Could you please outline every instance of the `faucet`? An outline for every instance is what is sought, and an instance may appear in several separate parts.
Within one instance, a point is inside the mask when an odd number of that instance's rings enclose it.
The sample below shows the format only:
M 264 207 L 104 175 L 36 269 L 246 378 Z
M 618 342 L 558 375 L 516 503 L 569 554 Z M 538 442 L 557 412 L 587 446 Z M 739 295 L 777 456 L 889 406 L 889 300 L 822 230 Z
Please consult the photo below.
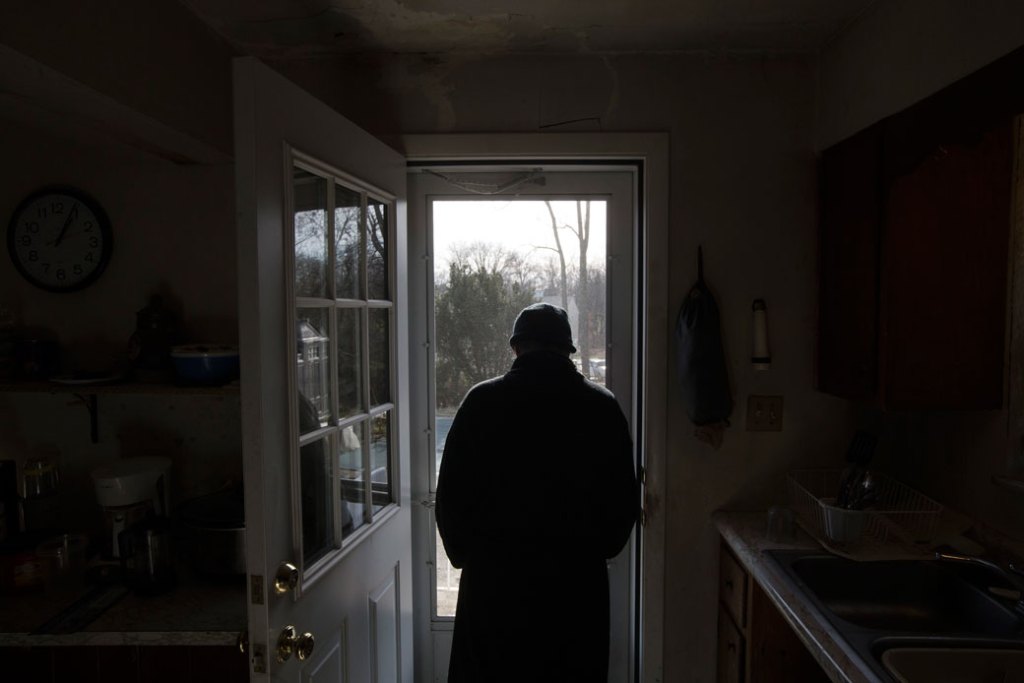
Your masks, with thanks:
M 1024 612 L 1024 572 L 1011 563 L 1006 568 L 994 562 L 973 556 L 939 552 L 935 552 L 935 559 L 939 561 L 961 563 L 983 566 L 1005 578 L 1018 592 L 1016 607 L 1019 611 Z

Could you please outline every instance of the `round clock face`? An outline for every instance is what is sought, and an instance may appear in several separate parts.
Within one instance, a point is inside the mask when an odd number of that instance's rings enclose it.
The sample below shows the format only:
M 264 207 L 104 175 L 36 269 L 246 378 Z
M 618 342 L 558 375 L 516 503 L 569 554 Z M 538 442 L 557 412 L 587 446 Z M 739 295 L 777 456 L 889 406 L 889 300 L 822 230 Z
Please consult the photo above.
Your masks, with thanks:
M 57 292 L 77 290 L 96 280 L 106 267 L 112 251 L 112 240 L 109 222 L 101 207 L 90 196 L 71 188 L 46 188 L 30 195 L 20 203 L 14 212 L 7 233 L 8 251 L 15 266 L 24 277 L 37 286 L 46 290 Z

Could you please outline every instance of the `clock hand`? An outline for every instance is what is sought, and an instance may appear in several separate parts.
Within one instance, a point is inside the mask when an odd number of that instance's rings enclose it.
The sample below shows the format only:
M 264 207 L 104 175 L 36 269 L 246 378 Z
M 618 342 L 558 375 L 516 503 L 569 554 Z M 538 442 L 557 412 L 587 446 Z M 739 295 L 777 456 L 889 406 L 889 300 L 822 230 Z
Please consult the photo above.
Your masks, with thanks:
M 77 215 L 77 202 L 69 212 L 69 214 L 56 238 L 54 242 L 54 247 L 58 246 L 61 242 L 70 224 Z

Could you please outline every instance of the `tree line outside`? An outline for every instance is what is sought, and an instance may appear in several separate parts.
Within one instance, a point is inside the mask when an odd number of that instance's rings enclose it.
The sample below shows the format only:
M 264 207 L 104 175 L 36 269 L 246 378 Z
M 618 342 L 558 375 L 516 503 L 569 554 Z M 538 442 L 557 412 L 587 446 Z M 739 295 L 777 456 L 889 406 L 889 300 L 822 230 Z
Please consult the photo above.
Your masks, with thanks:
M 517 314 L 526 306 L 541 301 L 553 303 L 569 311 L 574 327 L 577 366 L 591 379 L 603 382 L 605 287 L 604 254 L 590 254 L 591 212 L 595 207 L 603 210 L 604 202 L 577 200 L 559 202 L 543 201 L 550 223 L 550 241 L 522 250 L 512 250 L 499 242 L 479 241 L 452 245 L 446 268 L 435 272 L 435 400 L 439 414 L 449 414 L 455 410 L 468 390 L 477 383 L 506 372 L 512 359 L 508 339 Z M 487 226 L 481 226 L 481 233 L 485 235 Z

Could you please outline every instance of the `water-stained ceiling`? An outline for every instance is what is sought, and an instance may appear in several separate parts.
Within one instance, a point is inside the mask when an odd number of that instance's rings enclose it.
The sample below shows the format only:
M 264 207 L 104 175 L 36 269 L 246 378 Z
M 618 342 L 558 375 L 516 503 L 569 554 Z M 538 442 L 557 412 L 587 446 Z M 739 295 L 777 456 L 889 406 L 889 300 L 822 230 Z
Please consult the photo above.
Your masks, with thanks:
M 261 56 L 284 58 L 336 53 L 611 53 L 705 51 L 810 52 L 819 50 L 877 0 L 346 0 L 180 0 L 209 25 L 244 52 Z

